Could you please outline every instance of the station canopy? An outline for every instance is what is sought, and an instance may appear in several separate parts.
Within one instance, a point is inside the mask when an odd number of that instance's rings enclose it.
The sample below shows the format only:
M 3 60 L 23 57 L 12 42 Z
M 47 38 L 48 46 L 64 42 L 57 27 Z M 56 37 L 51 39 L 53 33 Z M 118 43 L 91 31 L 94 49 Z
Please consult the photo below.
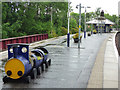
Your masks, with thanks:
M 116 24 L 108 19 L 102 20 L 93 19 L 90 21 L 86 22 L 86 24 L 101 24 L 101 22 L 105 24 L 106 25 L 112 25 Z

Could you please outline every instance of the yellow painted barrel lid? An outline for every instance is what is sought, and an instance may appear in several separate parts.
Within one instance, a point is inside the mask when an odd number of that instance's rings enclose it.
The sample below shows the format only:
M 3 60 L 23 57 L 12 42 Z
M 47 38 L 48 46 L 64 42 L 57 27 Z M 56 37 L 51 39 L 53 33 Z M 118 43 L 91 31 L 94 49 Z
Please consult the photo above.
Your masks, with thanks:
M 18 79 L 24 75 L 25 69 L 24 64 L 18 59 L 14 58 L 9 60 L 8 61 L 5 65 L 5 72 L 7 75 L 7 71 L 11 71 L 13 73 L 9 76 L 7 76 L 13 79 Z M 22 71 L 22 75 L 20 76 L 18 75 L 18 71 Z

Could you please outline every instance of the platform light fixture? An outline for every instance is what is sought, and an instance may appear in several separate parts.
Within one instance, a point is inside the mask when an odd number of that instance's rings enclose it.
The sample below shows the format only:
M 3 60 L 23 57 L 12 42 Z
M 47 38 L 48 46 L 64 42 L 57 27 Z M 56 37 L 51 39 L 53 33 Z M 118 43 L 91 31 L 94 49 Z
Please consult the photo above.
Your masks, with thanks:
M 79 30 L 78 43 L 78 48 L 80 48 L 80 37 L 81 25 L 81 8 L 84 8 L 84 6 L 81 6 L 81 2 L 80 4 L 76 6 L 77 10 L 79 5 Z
M 91 8 L 92 7 L 88 6 L 83 8 L 85 8 L 85 25 L 84 34 L 84 38 L 86 38 L 86 16 L 87 8 Z

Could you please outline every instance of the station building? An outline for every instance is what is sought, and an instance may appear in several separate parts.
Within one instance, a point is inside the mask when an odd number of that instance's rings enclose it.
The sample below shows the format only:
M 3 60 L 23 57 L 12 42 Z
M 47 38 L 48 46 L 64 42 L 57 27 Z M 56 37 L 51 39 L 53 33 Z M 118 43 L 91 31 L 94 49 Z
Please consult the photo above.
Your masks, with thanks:
M 105 32 L 106 33 L 106 32 L 110 32 L 111 31 L 111 26 L 115 24 L 114 22 L 110 21 L 109 19 L 105 19 L 105 20 L 97 20 L 97 19 L 93 19 L 93 20 L 86 22 L 86 24 L 93 24 L 93 25 L 97 31 L 100 31 L 102 29 L 102 32 Z M 98 28 L 99 27 L 99 28 Z M 99 30 L 98 30 L 99 29 Z
M 102 11 L 100 16 L 95 18 L 90 21 L 89 21 L 85 23 L 89 25 L 92 24 L 97 31 L 98 32 L 105 32 L 103 33 L 110 32 L 112 30 L 111 27 L 111 26 L 115 24 L 114 22 L 110 21 L 110 20 L 105 18 L 104 15 L 104 11 Z

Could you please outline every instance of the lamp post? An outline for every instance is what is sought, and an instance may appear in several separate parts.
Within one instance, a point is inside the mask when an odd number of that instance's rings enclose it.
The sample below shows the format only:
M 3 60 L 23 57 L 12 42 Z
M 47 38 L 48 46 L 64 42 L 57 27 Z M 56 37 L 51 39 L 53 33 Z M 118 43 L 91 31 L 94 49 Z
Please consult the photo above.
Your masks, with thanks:
M 120 25 L 119 21 L 120 15 L 118 15 L 117 22 L 117 29 L 119 32 L 119 25 Z
M 104 23 L 104 20 L 101 20 L 101 27 L 100 31 L 101 29 L 100 34 L 102 35 Z
M 98 22 L 97 20 L 97 26 L 96 24 L 98 31 L 98 35 L 99 33 L 99 19 L 98 21 L 100 12 L 101 7 L 100 7 L 98 8 L 97 8 L 96 12 L 97 18 Z
M 91 23 L 91 36 L 93 33 L 93 23 Z M 92 13 L 91 17 L 91 21 L 92 21 L 93 15 Z
M 80 37 L 81 25 L 81 8 L 85 8 L 81 6 L 81 2 L 80 4 L 76 6 L 77 10 L 79 5 L 79 33 L 78 40 L 79 38 L 78 43 L 78 48 L 80 48 Z
M 53 27 L 52 20 L 52 6 L 51 9 L 51 36 L 52 34 L 52 25 Z
M 88 6 L 83 8 L 85 8 L 85 25 L 84 34 L 84 38 L 86 38 L 86 10 L 87 12 L 86 8 L 92 8 Z
M 102 28 L 100 29 L 100 33 L 102 36 L 103 24 L 105 19 L 104 15 L 104 11 L 102 10 L 99 18 L 97 19 L 101 21 L 100 25 L 101 24 L 100 26 Z
M 71 46 L 70 45 L 70 36 L 69 29 L 69 25 L 70 13 L 70 6 L 71 2 L 68 0 L 68 28 L 67 41 L 67 47 Z

